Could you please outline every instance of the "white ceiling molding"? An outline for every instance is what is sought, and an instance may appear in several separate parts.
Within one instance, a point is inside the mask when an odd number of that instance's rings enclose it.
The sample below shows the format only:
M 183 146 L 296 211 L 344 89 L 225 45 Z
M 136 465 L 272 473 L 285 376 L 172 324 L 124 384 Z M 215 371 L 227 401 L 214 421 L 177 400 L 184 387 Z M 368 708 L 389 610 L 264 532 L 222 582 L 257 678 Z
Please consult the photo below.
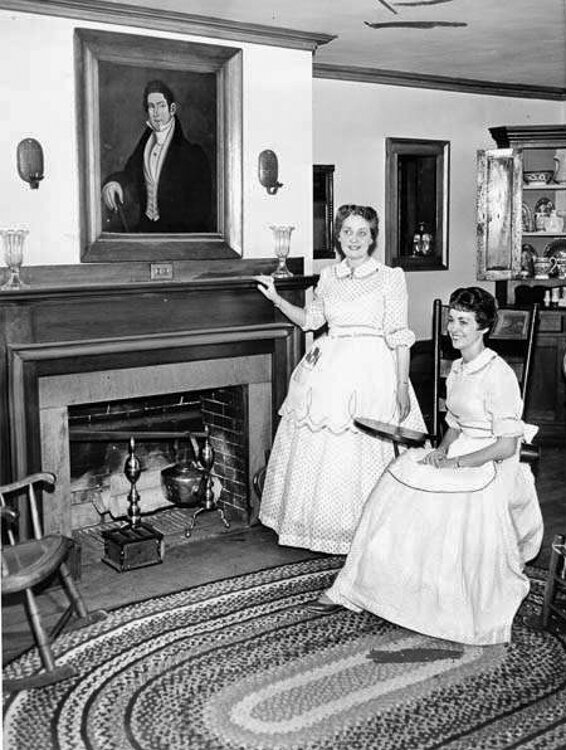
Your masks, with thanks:
M 314 63 L 313 68 L 313 74 L 315 78 L 340 80 L 417 88 L 421 88 L 487 95 L 565 101 L 566 97 L 566 90 L 555 87 L 544 87 L 528 85 L 492 82 L 468 79 L 428 75 L 417 75 L 400 71 L 366 68 L 319 63 Z
M 184 12 L 110 2 L 102 0 L 95 3 L 90 0 L 0 0 L 0 8 L 21 12 L 124 25 L 141 28 L 210 37 L 220 39 L 314 51 L 321 45 L 326 44 L 336 38 L 334 35 L 308 32 L 259 24 L 241 22 L 206 16 L 189 14 Z

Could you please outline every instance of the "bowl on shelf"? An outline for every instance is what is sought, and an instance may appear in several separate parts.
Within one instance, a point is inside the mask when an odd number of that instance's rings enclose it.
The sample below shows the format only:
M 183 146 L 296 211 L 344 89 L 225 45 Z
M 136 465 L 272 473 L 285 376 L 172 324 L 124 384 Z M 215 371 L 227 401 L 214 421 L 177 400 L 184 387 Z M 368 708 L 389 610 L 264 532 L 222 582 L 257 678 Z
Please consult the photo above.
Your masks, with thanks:
M 552 179 L 554 175 L 554 170 L 536 170 L 534 171 L 523 171 L 523 180 L 526 185 L 535 186 L 547 185 Z

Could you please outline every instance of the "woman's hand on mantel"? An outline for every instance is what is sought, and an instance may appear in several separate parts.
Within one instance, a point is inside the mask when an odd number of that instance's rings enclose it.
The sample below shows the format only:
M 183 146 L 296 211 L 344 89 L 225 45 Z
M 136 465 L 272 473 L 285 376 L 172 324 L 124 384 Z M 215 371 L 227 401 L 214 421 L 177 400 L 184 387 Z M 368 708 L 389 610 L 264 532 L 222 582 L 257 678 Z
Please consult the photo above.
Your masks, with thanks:
M 303 308 L 297 306 L 287 301 L 277 293 L 273 277 L 266 275 L 259 275 L 254 277 L 258 282 L 257 289 L 269 300 L 288 318 L 295 324 L 302 327 L 305 323 L 306 319 L 306 314 Z
M 258 282 L 257 289 L 268 299 L 275 304 L 279 297 L 279 296 L 275 288 L 275 285 L 273 277 L 266 275 L 259 275 L 254 277 Z

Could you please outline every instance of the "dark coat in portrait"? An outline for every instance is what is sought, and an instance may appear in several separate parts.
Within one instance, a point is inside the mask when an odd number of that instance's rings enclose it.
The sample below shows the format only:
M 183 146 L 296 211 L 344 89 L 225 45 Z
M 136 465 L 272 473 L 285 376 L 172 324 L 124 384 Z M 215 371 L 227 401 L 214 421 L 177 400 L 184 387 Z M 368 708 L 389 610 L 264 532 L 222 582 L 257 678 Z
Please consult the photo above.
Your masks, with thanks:
M 203 149 L 198 145 L 189 142 L 185 137 L 179 120 L 175 116 L 175 128 L 163 164 L 158 182 L 157 201 L 160 220 L 150 221 L 146 215 L 147 194 L 144 173 L 144 150 L 152 131 L 149 127 L 145 129 L 135 149 L 127 161 L 123 171 L 110 175 L 105 182 L 118 181 L 124 190 L 124 208 L 123 215 L 128 226 L 123 226 L 122 231 L 177 233 L 211 232 L 216 230 L 211 224 L 212 183 L 209 164 Z

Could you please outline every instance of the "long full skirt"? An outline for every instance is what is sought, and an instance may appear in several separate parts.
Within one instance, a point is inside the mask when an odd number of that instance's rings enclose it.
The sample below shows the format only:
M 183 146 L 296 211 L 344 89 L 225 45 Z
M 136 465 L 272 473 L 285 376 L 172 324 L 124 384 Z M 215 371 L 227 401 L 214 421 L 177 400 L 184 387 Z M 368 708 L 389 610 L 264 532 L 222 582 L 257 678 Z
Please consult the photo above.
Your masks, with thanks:
M 353 423 L 354 416 L 365 416 L 384 421 L 395 421 L 397 411 L 395 392 L 396 381 L 394 356 L 381 337 L 333 338 L 329 336 L 318 340 L 293 373 L 287 397 L 280 410 L 281 420 L 272 449 L 261 500 L 260 521 L 277 532 L 280 544 L 336 554 L 347 554 L 365 501 L 393 455 L 392 444 L 359 431 Z M 414 429 L 424 430 L 424 424 L 414 393 L 411 387 L 411 414 L 403 424 Z
M 537 554 L 542 540 L 542 518 L 530 469 L 513 457 L 499 464 L 490 463 L 476 469 L 438 469 L 417 463 L 426 451 L 417 449 L 405 452 L 384 474 L 368 499 L 347 560 L 328 594 L 333 601 L 355 611 L 364 609 L 406 628 L 436 637 L 468 644 L 486 645 L 510 641 L 512 621 L 521 602 L 529 591 L 529 581 L 523 570 L 524 563 Z M 461 453 L 472 452 L 472 447 L 461 440 Z

